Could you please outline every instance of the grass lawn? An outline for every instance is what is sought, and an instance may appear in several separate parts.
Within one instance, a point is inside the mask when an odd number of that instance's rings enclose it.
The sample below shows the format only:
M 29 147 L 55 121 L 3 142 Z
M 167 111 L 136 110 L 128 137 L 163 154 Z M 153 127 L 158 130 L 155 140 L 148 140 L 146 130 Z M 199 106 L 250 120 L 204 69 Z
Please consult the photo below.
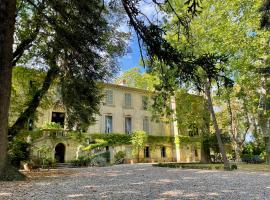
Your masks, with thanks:
M 156 164 L 153 164 L 153 166 L 160 167 L 179 168 L 188 169 L 198 169 L 217 170 L 223 170 L 223 164 L 211 164 L 193 163 L 160 163 Z M 237 165 L 238 170 L 243 171 L 261 171 L 270 172 L 270 164 L 254 164 L 236 163 L 231 163 L 231 165 L 233 164 Z
M 248 171 L 263 171 L 270 172 L 270 164 L 252 164 L 238 163 L 237 165 L 239 170 Z

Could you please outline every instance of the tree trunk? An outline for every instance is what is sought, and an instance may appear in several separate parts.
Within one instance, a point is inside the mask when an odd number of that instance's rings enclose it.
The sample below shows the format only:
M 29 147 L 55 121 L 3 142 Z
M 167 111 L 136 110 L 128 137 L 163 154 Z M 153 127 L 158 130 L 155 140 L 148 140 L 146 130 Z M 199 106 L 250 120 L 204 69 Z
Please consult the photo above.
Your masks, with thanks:
M 51 67 L 46 76 L 43 82 L 43 83 L 42 87 L 38 90 L 36 92 L 25 111 L 21 113 L 19 117 L 13 125 L 9 130 L 9 134 L 10 138 L 12 138 L 21 130 L 25 128 L 27 124 L 29 119 L 33 116 L 39 106 L 42 99 L 47 92 L 49 90 L 50 86 L 56 77 L 57 77 L 59 68 L 57 67 Z
M 0 0 L 0 180 L 5 174 L 5 169 L 7 161 L 7 152 L 8 142 L 7 138 L 8 128 L 8 116 L 10 100 L 11 88 L 12 66 L 13 44 L 14 40 L 13 39 L 15 24 L 16 0 Z
M 138 149 L 137 156 L 137 163 L 139 163 L 140 159 L 139 161 L 140 157 L 140 149 Z
M 207 98 L 209 111 L 211 115 L 213 122 L 214 127 L 216 134 L 217 139 L 220 151 L 220 152 L 222 155 L 223 160 L 224 164 L 224 169 L 229 169 L 229 164 L 224 147 L 221 137 L 221 129 L 219 129 L 219 128 L 216 117 L 214 110 L 212 101 L 210 89 L 211 85 L 211 83 L 209 79 L 206 84 L 205 91 L 205 93 Z

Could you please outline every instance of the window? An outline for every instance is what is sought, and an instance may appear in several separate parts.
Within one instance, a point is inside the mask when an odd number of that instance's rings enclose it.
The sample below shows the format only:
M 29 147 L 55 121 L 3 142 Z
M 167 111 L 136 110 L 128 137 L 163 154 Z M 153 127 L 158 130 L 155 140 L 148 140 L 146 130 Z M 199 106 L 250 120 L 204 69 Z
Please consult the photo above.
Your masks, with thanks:
M 166 157 L 166 147 L 162 146 L 164 147 L 161 147 L 161 157 L 164 158 Z
M 129 93 L 125 93 L 125 107 L 130 108 L 131 106 L 131 94 Z
M 148 117 L 144 117 L 143 120 L 143 131 L 146 131 L 144 132 L 149 133 L 149 121 Z
M 113 105 L 113 91 L 111 90 L 106 90 L 105 95 L 106 99 L 105 100 L 106 105 Z
M 132 121 L 131 117 L 125 117 L 125 133 L 127 134 L 131 134 L 132 128 Z
M 188 130 L 189 136 L 193 137 L 194 136 L 198 136 L 199 134 L 199 130 L 196 126 L 195 124 L 191 124 L 191 126 L 190 124 Z
M 145 158 L 149 158 L 150 156 L 150 150 L 148 146 L 144 148 L 144 156 Z
M 198 151 L 199 150 L 195 149 L 195 157 L 198 157 Z
M 62 128 L 64 128 L 65 114 L 66 113 L 58 112 L 52 112 L 52 115 L 51 122 L 54 122 L 60 124 Z
M 146 96 L 142 96 L 142 109 L 147 110 L 148 104 L 148 97 Z
M 112 133 L 112 116 L 108 115 L 106 116 L 105 117 L 105 133 Z

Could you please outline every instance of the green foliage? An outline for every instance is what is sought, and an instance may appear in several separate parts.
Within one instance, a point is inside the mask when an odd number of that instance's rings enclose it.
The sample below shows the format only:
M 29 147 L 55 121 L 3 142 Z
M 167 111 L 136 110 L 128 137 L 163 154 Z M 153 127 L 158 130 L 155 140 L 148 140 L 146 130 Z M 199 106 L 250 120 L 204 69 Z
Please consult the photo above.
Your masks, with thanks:
M 139 158 L 139 153 L 142 148 L 144 148 L 147 141 L 147 137 L 148 137 L 146 133 L 143 131 L 135 131 L 132 135 L 131 139 L 132 147 L 132 154 L 135 158 L 136 155 L 138 160 Z
M 76 140 L 80 142 L 85 142 L 86 140 L 89 136 L 86 134 L 81 132 L 75 131 L 68 131 L 66 134 L 66 138 L 69 139 Z
M 196 143 L 200 143 L 204 140 L 203 139 L 201 136 L 196 136 L 192 137 L 188 136 L 180 135 L 177 137 L 175 137 L 175 144 L 187 144 Z
M 204 98 L 201 96 L 189 94 L 184 90 L 181 90 L 177 91 L 175 96 L 176 104 L 176 115 L 178 128 L 181 135 L 201 135 L 209 133 L 210 115 L 207 108 L 207 104 Z
M 121 84 L 125 79 L 125 85 L 136 88 L 143 89 L 151 91 L 155 90 L 154 89 L 154 84 L 155 86 L 158 82 L 158 80 L 155 76 L 148 73 L 142 73 L 138 67 L 134 67 L 126 71 L 120 76 L 115 80 L 116 85 L 117 84 Z
M 91 162 L 92 167 L 93 166 L 103 167 L 106 166 L 107 161 L 106 158 L 105 158 L 102 156 L 97 156 L 93 158 L 92 157 L 90 164 Z
M 98 139 L 102 139 L 106 141 L 108 144 L 108 146 L 114 146 L 128 144 L 126 145 L 131 144 L 131 136 L 126 134 L 119 134 L 112 133 L 108 134 L 91 134 L 91 138 L 94 140 Z
M 12 132 L 25 128 L 29 120 L 34 118 L 38 107 L 46 97 L 49 89 L 57 82 L 58 87 L 56 97 L 53 102 L 60 101 L 65 105 L 67 116 L 66 121 L 69 128 L 74 127 L 74 123 L 78 129 L 83 129 L 95 121 L 93 115 L 99 113 L 99 107 L 102 96 L 102 92 L 97 82 L 107 80 L 118 71 L 117 61 L 117 57 L 124 54 L 126 44 L 125 40 L 129 37 L 127 33 L 122 32 L 118 29 L 122 20 L 122 14 L 119 8 L 107 2 L 103 4 L 98 0 L 87 1 L 83 0 L 73 0 L 66 2 L 59 0 L 53 1 L 44 1 L 40 2 L 34 1 L 18 1 L 18 5 L 16 13 L 18 19 L 15 29 L 16 47 L 15 51 L 14 66 L 16 62 L 31 68 L 37 68 L 39 65 L 39 70 L 43 76 L 33 89 L 32 94 L 28 100 L 24 98 L 18 100 L 24 103 L 24 108 L 19 111 L 19 121 L 15 119 L 16 123 L 12 128 Z M 30 70 L 34 75 L 36 70 Z
M 189 163 L 159 163 L 157 164 L 153 164 L 153 166 L 160 167 L 178 168 L 189 169 L 198 169 L 213 170 L 217 169 L 218 170 L 224 169 L 224 166 L 221 164 L 207 164 L 193 163 L 195 164 Z
M 76 167 L 91 166 L 105 166 L 107 161 L 111 160 L 110 159 L 110 157 L 109 152 L 104 152 L 106 153 L 98 154 L 99 155 L 95 154 L 90 156 L 79 156 L 78 159 L 72 161 L 73 165 L 78 166 Z
M 111 146 L 124 145 L 128 145 L 132 144 L 132 135 L 122 134 L 116 134 L 110 133 L 112 134 L 92 134 L 91 137 L 94 141 L 97 139 L 101 139 L 107 142 L 107 145 L 103 145 L 106 146 Z M 147 138 L 145 143 L 148 143 L 152 145 L 162 144 L 167 143 L 172 144 L 174 140 L 174 137 L 170 136 L 161 136 L 147 135 Z M 92 144 L 90 145 L 95 145 L 93 144 Z
M 172 143 L 173 143 L 174 139 L 174 137 L 170 136 L 158 136 L 148 135 L 147 138 L 147 143 L 156 144 Z
M 59 123 L 51 122 L 47 122 L 43 125 L 43 129 L 47 129 L 62 130 L 63 129 Z
M 265 145 L 261 143 L 260 143 L 248 142 L 250 143 L 246 143 L 243 147 L 242 154 L 255 155 L 259 155 L 265 151 Z
M 106 161 L 109 162 L 111 158 L 110 155 L 110 151 L 107 151 L 98 155 L 104 158 L 105 158 Z
M 12 165 L 18 168 L 20 167 L 21 160 L 22 161 L 28 161 L 29 159 L 30 154 L 29 149 L 30 151 L 30 145 L 26 142 L 22 140 L 16 139 L 14 139 L 10 145 L 8 153 L 10 160 Z
M 174 168 L 191 169 L 195 169 L 212 170 L 224 170 L 224 168 L 223 164 L 210 164 L 194 163 L 195 164 L 189 163 L 160 163 L 156 164 L 153 164 L 153 166 L 158 167 L 165 167 Z M 228 170 L 236 170 L 238 165 L 232 164 Z M 227 170 L 226 168 L 225 170 Z
M 79 156 L 78 159 L 72 161 L 73 165 L 78 166 L 76 167 L 88 166 L 90 164 L 91 160 L 92 157 L 84 156 Z
M 34 141 L 42 137 L 43 135 L 43 131 L 38 129 L 34 129 L 36 130 L 30 131 L 22 130 L 16 137 L 17 139 L 22 140 L 26 140 L 28 136 L 30 136 L 32 140 L 33 141 Z
M 11 103 L 10 105 L 9 116 L 9 124 L 12 125 L 18 117 L 27 107 L 27 106 L 35 93 L 40 86 L 41 88 L 42 81 L 43 81 L 46 74 L 42 70 L 36 69 L 30 69 L 25 67 L 17 66 L 13 68 L 12 77 Z M 55 93 L 52 91 L 48 91 L 47 95 L 43 98 L 40 104 L 40 108 L 45 109 L 52 105 L 53 100 L 52 95 Z M 36 113 L 31 119 L 34 121 L 36 118 L 38 113 Z M 24 127 L 27 128 L 29 127 Z
M 203 137 L 203 145 L 205 149 L 209 149 L 209 148 L 213 149 L 216 153 L 219 152 L 219 148 L 217 139 L 216 135 L 212 134 L 210 134 L 208 135 Z M 231 137 L 227 134 L 223 133 L 221 136 L 221 137 L 223 144 L 231 144 Z
M 126 153 L 122 151 L 118 151 L 114 156 L 114 163 L 117 164 L 122 164 L 124 161 L 125 156 L 126 158 Z
M 238 169 L 237 165 L 233 164 L 231 166 L 231 170 L 237 170 Z
M 102 139 L 95 139 L 94 142 L 96 143 L 91 144 L 84 148 L 82 149 L 85 151 L 90 151 L 94 149 L 103 147 L 108 146 L 108 142 Z

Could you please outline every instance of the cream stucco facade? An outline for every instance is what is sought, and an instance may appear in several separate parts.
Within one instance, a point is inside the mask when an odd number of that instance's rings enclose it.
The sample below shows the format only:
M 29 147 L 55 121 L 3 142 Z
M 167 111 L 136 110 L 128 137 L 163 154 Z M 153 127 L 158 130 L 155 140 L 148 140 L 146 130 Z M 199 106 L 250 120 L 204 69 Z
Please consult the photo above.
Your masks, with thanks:
M 173 134 L 171 124 L 168 124 L 160 122 L 158 123 L 152 120 L 151 121 L 152 115 L 149 109 L 144 109 L 143 104 L 143 98 L 146 97 L 148 98 L 148 106 L 150 103 L 150 95 L 151 95 L 148 91 L 119 85 L 111 84 L 104 84 L 104 92 L 110 91 L 112 95 L 112 101 L 109 105 L 106 101 L 106 97 L 101 104 L 100 113 L 102 115 L 96 115 L 96 121 L 95 125 L 90 126 L 87 132 L 91 134 L 92 133 L 106 133 L 106 116 L 112 116 L 112 133 L 125 133 L 125 117 L 131 118 L 131 132 L 138 130 L 144 130 L 143 123 L 144 119 L 148 119 L 148 132 L 150 135 L 167 136 L 172 136 Z M 131 99 L 131 105 L 127 107 L 125 100 L 125 95 L 130 95 Z
M 151 103 L 151 93 L 145 90 L 114 84 L 104 84 L 104 92 L 105 96 L 100 106 L 100 115 L 95 115 L 96 122 L 87 129 L 85 134 L 91 138 L 91 134 L 110 134 L 114 133 L 121 134 L 130 134 L 137 130 L 143 130 L 150 135 L 157 136 L 174 136 L 176 127 L 173 123 L 166 123 L 161 120 L 158 122 L 152 120 L 152 115 L 148 108 Z M 177 152 L 180 152 L 180 162 L 198 162 L 201 158 L 201 148 L 190 145 L 181 145 L 181 148 L 173 143 L 169 143 L 159 144 L 152 147 L 150 143 L 146 145 L 149 152 L 147 157 L 144 149 L 140 153 L 143 162 L 168 162 L 177 161 Z M 53 138 L 44 137 L 36 141 L 34 145 L 38 147 L 45 144 L 50 147 L 51 151 L 49 153 L 53 159 L 56 151 L 56 146 L 60 143 L 64 148 L 65 153 L 64 158 L 64 162 L 68 162 L 76 158 L 76 153 L 80 144 L 77 142 L 58 137 L 53 139 Z M 64 128 L 65 126 L 65 112 L 64 107 L 60 104 L 56 104 L 46 111 L 41 111 L 35 126 L 41 127 L 46 123 L 56 120 L 55 122 L 61 122 L 62 119 Z M 122 151 L 126 152 L 128 163 L 132 158 L 131 151 L 132 147 L 129 145 L 121 145 L 119 146 L 109 147 L 112 161 L 114 156 L 118 151 Z M 38 152 L 34 150 L 33 154 L 38 156 Z M 165 154 L 160 151 L 165 149 Z

